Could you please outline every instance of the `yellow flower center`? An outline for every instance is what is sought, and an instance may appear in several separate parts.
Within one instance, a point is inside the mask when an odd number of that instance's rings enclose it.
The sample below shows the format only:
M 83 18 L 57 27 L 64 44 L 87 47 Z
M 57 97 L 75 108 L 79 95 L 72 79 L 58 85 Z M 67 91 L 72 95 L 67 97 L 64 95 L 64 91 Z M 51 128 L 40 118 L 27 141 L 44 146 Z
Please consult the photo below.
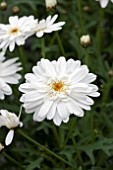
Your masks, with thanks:
M 18 32 L 18 28 L 12 28 L 10 31 L 10 33 L 14 34 Z
M 59 83 L 55 83 L 52 85 L 52 89 L 58 92 L 62 90 L 63 86 L 62 82 L 57 82 Z

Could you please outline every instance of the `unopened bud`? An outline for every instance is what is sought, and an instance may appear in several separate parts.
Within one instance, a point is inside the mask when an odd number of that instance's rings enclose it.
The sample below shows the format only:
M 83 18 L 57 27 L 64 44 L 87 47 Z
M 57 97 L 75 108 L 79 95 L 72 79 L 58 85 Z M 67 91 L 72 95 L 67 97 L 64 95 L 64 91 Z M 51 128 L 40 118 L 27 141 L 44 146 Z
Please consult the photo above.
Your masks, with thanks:
M 80 38 L 80 42 L 82 46 L 86 48 L 87 47 L 89 46 L 91 42 L 90 37 L 89 35 L 84 35 Z
M 12 12 L 15 14 L 19 13 L 20 10 L 19 7 L 15 6 L 12 8 Z
M 4 147 L 0 142 L 0 150 L 1 152 L 4 148 Z
M 113 76 L 113 70 L 111 70 L 108 72 L 109 76 Z
M 90 12 L 90 7 L 88 6 L 84 6 L 83 9 L 84 12 Z
M 50 9 L 55 7 L 57 3 L 57 1 L 55 0 L 45 0 L 46 6 L 46 8 Z
M 7 3 L 4 1 L 0 3 L 0 9 L 5 10 L 7 9 Z

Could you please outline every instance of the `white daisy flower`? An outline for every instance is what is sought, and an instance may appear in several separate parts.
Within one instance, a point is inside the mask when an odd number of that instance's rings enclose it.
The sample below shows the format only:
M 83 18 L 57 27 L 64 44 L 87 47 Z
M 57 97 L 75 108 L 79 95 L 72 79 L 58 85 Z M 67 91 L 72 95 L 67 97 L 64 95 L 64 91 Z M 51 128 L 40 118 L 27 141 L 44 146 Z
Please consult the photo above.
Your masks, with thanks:
M 0 142 L 0 150 L 1 152 L 4 148 L 4 147 Z
M 35 20 L 33 16 L 28 16 L 30 17 L 25 16 L 20 18 L 17 17 L 19 16 L 12 16 L 10 17 L 9 18 L 9 24 L 0 24 L 0 49 L 3 49 L 5 52 L 8 47 L 9 47 L 9 50 L 12 51 L 14 50 L 15 46 L 16 43 L 19 46 L 25 44 L 25 40 L 30 36 L 34 34 L 35 33 L 31 30 L 35 27 L 36 22 L 37 24 L 37 20 Z
M 109 0 L 97 0 L 95 1 L 99 1 L 102 8 L 103 8 L 107 7 Z M 113 0 L 110 1 L 113 3 Z
M 19 127 L 17 126 L 21 127 L 24 125 L 22 124 L 24 123 L 20 122 L 19 118 L 20 120 L 20 113 L 18 117 L 17 116 L 15 113 L 12 113 L 6 110 L 0 110 L 1 115 L 0 116 L 0 127 L 4 126 L 8 128 L 9 130 L 10 128 L 10 130 L 7 135 L 5 140 L 5 144 L 7 145 L 11 144 L 12 141 L 14 136 L 14 128 Z
M 46 20 L 44 19 L 43 19 L 37 23 L 36 27 L 34 31 L 35 32 L 37 37 L 41 37 L 45 34 L 43 33 L 52 33 L 50 32 L 61 30 L 63 25 L 66 23 L 64 22 L 62 22 L 54 23 L 58 16 L 56 13 L 56 15 L 52 16 L 54 17 L 48 16 Z
M 57 2 L 56 0 L 45 0 L 46 6 L 46 8 L 52 8 L 56 6 Z
M 16 63 L 16 60 L 17 62 L 18 58 L 9 59 L 5 61 L 4 52 L 1 52 L 0 55 L 0 99 L 2 100 L 6 97 L 3 95 L 10 95 L 12 94 L 12 90 L 10 86 L 7 84 L 16 84 L 20 82 L 18 81 L 21 77 L 22 76 L 17 73 L 17 72 L 21 70 L 22 68 L 20 67 L 21 63 L 19 62 Z
M 24 93 L 20 99 L 20 101 L 24 103 L 23 106 L 28 114 L 29 113 L 35 112 L 34 113 L 33 119 L 38 122 L 42 121 L 46 118 L 49 120 L 53 119 L 54 123 L 59 126 L 63 120 L 64 123 L 68 122 L 70 114 L 73 114 L 79 117 L 80 117 L 84 116 L 84 112 L 83 109 L 86 110 L 91 110 L 90 106 L 94 103 L 92 99 L 89 97 L 95 97 L 99 96 L 99 93 L 97 92 L 98 88 L 96 85 L 90 83 L 92 82 L 96 79 L 96 75 L 89 73 L 89 71 L 86 65 L 81 66 L 81 62 L 79 60 L 75 61 L 73 59 L 69 59 L 66 63 L 66 61 L 64 57 L 60 57 L 57 62 L 55 60 L 51 62 L 47 59 L 40 59 L 42 60 L 36 64 L 38 65 L 33 67 L 33 73 L 29 73 L 25 75 L 26 83 L 20 85 L 19 90 Z

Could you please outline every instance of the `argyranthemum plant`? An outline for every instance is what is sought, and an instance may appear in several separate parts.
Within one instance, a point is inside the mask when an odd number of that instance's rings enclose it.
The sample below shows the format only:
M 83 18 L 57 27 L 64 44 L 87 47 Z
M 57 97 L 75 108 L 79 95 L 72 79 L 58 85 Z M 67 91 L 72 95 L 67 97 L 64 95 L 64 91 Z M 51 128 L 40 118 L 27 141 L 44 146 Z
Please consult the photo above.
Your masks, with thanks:
M 85 110 L 89 110 L 91 109 L 90 105 L 94 103 L 92 99 L 89 97 L 98 97 L 99 93 L 97 92 L 98 88 L 96 85 L 92 84 L 92 82 L 96 79 L 96 75 L 89 73 L 88 67 L 85 65 L 81 65 L 81 63 L 79 60 L 75 61 L 73 59 L 69 59 L 66 63 L 66 61 L 64 57 L 60 57 L 57 62 L 54 60 L 50 62 L 48 59 L 40 59 L 42 60 L 36 64 L 38 65 L 33 67 L 33 73 L 29 73 L 25 75 L 26 83 L 20 85 L 19 90 L 24 93 L 21 98 L 20 101 L 24 103 L 23 105 L 27 113 L 31 113 L 34 112 L 33 120 L 38 121 L 42 121 L 46 118 L 49 120 L 53 119 L 54 123 L 59 126 L 63 120 L 64 123 L 68 122 L 70 114 L 74 114 L 76 116 L 80 117 L 84 116 L 84 112 L 83 109 Z
M 95 0 L 98 1 L 99 1 L 102 8 L 103 8 L 107 7 L 109 0 Z M 112 2 L 113 4 L 113 0 L 110 0 Z
M 15 84 L 19 83 L 19 79 L 21 78 L 21 75 L 16 72 L 20 71 L 22 68 L 20 67 L 21 63 L 19 62 L 15 62 L 19 59 L 17 58 L 16 58 L 5 60 L 4 53 L 5 52 L 1 52 L 0 55 L 0 98 L 2 101 L 5 97 L 5 95 L 10 95 L 12 94 L 12 90 L 10 86 L 8 85 L 11 84 Z
M 15 44 L 19 45 L 17 46 L 25 44 L 25 40 L 30 36 L 34 33 L 33 32 L 32 29 L 34 28 L 36 23 L 37 23 L 37 19 L 36 21 L 33 16 L 28 16 L 30 17 L 25 16 L 20 18 L 17 17 L 19 16 L 13 16 L 9 17 L 9 24 L 0 24 L 0 49 L 3 49 L 5 52 L 8 47 L 9 47 L 9 50 L 12 51 L 14 50 L 15 46 Z
M 12 113 L 6 110 L 0 110 L 1 115 L 0 116 L 0 127 L 4 126 L 8 128 L 9 130 L 10 128 L 10 130 L 7 135 L 5 140 L 5 144 L 7 145 L 11 144 L 12 141 L 14 136 L 14 128 L 19 127 L 17 126 L 22 127 L 23 123 L 21 122 L 20 122 L 19 118 L 20 120 L 20 115 L 18 116 L 14 113 Z

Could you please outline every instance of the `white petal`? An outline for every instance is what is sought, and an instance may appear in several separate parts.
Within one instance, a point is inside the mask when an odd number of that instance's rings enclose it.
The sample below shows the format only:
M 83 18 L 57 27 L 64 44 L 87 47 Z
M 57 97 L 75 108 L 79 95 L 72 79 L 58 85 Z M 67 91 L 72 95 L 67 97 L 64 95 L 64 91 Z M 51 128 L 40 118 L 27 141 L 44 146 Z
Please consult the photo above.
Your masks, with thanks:
M 62 121 L 62 119 L 59 115 L 57 111 L 56 112 L 56 113 L 53 119 L 53 123 L 54 121 L 55 125 L 60 126 L 60 125 Z
M 56 71 L 61 74 L 61 73 L 65 73 L 66 69 L 66 61 L 64 57 L 60 57 L 57 62 L 57 66 Z
M 66 107 L 66 105 L 67 103 L 60 102 L 59 104 L 58 102 L 57 109 L 58 113 L 62 119 L 67 119 L 67 118 L 69 115 L 69 113 Z
M 10 44 L 9 49 L 11 53 L 14 49 L 15 47 L 15 42 L 13 40 L 11 43 L 10 41 Z
M 53 119 L 53 118 L 56 113 L 56 111 L 57 103 L 55 102 L 50 109 L 47 115 L 47 119 L 49 120 Z
M 53 101 L 46 101 L 42 106 L 40 110 L 39 109 L 38 117 L 42 118 L 45 117 L 45 116 L 50 109 L 53 103 Z
M 104 8 L 107 6 L 109 0 L 100 0 L 101 7 Z
M 42 31 L 40 31 L 36 33 L 36 36 L 40 38 L 43 36 L 44 32 Z
M 14 130 L 13 129 L 9 131 L 6 137 L 5 142 L 6 146 L 10 145 L 13 139 L 14 135 Z

